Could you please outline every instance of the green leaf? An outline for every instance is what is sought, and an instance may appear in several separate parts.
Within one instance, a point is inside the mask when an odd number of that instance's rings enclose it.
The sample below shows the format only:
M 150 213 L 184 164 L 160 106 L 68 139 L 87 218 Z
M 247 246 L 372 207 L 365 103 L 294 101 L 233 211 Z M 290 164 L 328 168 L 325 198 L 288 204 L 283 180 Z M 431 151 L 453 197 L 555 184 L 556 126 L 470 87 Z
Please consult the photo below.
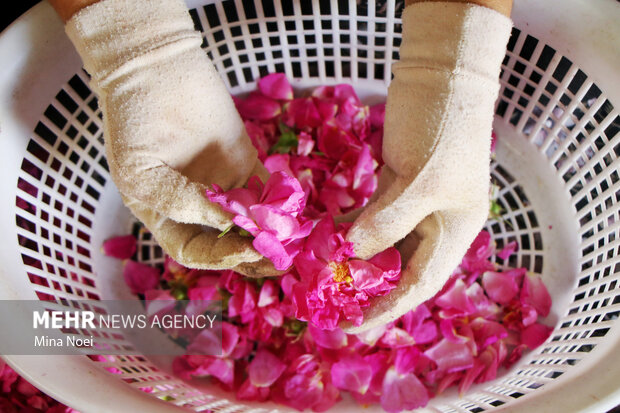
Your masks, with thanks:
M 177 300 L 187 300 L 188 298 L 187 292 L 189 288 L 185 284 L 183 280 L 177 279 L 173 279 L 168 282 L 168 286 L 170 289 L 170 294 Z
M 298 139 L 294 132 L 290 131 L 282 133 L 277 143 L 270 148 L 269 153 L 276 153 L 284 154 L 289 153 L 293 148 L 297 147 L 298 143 Z
M 490 214 L 493 216 L 497 216 L 497 217 L 501 216 L 503 212 L 503 208 L 502 207 L 496 200 L 492 200 L 490 204 Z
M 284 123 L 283 122 L 279 122 L 278 127 L 281 134 L 284 134 L 289 132 L 293 132 L 293 129 L 289 127 Z
M 235 224 L 231 224 L 231 225 L 221 232 L 217 237 L 218 239 L 223 237 L 225 235 L 235 226 Z
M 285 330 L 285 335 L 288 337 L 295 337 L 299 338 L 303 335 L 308 323 L 293 319 L 289 319 L 285 321 L 283 326 Z

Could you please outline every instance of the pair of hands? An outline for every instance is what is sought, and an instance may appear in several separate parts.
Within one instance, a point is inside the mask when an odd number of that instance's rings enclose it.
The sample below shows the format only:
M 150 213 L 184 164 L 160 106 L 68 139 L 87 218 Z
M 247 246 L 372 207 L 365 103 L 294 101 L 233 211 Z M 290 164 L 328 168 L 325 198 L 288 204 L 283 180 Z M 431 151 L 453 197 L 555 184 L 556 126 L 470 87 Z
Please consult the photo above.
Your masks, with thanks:
M 204 198 L 206 186 L 217 182 L 224 190 L 243 185 L 252 174 L 265 178 L 267 173 L 258 159 L 232 101 L 206 54 L 200 48 L 201 41 L 180 1 L 155 0 L 147 28 L 141 14 L 122 10 L 123 1 L 104 0 L 99 6 L 111 8 L 93 16 L 83 13 L 68 23 L 67 32 L 81 54 L 104 113 L 106 148 L 111 173 L 127 206 L 148 227 L 165 251 L 180 263 L 193 268 L 231 268 L 251 276 L 267 276 L 275 273 L 271 264 L 253 249 L 249 239 L 230 233 L 218 239 L 218 234 L 230 225 L 230 215 Z M 467 19 L 480 19 L 478 7 L 473 14 L 459 15 L 459 9 L 448 5 L 443 21 L 432 17 L 437 10 L 422 7 L 415 12 L 428 15 L 413 26 L 406 23 L 413 18 L 410 7 L 404 12 L 401 61 L 394 66 L 394 78 L 388 92 L 383 150 L 385 164 L 376 196 L 355 220 L 348 236 L 358 256 L 366 259 L 399 242 L 404 264 L 400 285 L 387 296 L 379 297 L 365 314 L 363 326 L 348 330 L 355 333 L 395 319 L 437 293 L 487 219 L 488 205 L 489 167 L 492 110 L 498 87 L 497 80 L 503 49 L 486 45 L 482 30 L 467 24 Z M 68 20 L 75 12 L 97 0 L 49 0 L 63 19 Z M 497 10 L 509 13 L 511 0 L 476 0 L 503 6 Z M 105 19 L 116 15 L 114 23 Z

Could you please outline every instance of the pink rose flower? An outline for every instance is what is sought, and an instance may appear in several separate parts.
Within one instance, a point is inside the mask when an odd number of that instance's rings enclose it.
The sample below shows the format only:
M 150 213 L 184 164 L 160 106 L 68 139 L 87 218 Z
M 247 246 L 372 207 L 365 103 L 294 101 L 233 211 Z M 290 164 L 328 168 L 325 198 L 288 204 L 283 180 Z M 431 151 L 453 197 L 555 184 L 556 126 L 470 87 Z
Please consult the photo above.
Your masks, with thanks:
M 355 325 L 360 325 L 363 320 L 362 309 L 368 306 L 372 297 L 384 295 L 394 288 L 400 276 L 400 255 L 396 249 L 390 248 L 366 261 L 354 258 L 352 243 L 344 241 L 345 229 L 341 226 L 337 231 L 332 218 L 326 218 L 319 222 L 308 238 L 303 251 L 295 259 L 295 267 L 301 279 L 299 283 L 293 287 L 294 300 L 297 306 L 297 317 L 303 320 L 308 320 L 321 329 L 335 329 L 340 320 L 349 320 Z

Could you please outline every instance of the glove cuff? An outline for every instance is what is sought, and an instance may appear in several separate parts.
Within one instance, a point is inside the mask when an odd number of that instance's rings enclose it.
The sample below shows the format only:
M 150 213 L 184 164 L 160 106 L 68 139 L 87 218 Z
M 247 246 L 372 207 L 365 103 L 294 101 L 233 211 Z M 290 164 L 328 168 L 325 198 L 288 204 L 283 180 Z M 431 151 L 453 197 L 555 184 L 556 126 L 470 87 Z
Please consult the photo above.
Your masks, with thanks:
M 422 2 L 410 5 L 404 11 L 402 16 L 403 30 L 400 51 L 400 62 L 396 64 L 396 68 L 417 67 L 451 72 L 455 75 L 464 72 L 480 75 L 497 82 L 501 62 L 505 55 L 506 45 L 511 32 L 512 20 L 492 9 L 474 4 L 447 2 Z
M 85 68 L 92 77 L 95 84 L 103 82 L 124 65 L 157 49 L 165 57 L 200 45 L 202 41 L 201 37 L 194 29 L 193 23 L 182 0 L 150 0 L 137 2 L 133 0 L 102 0 L 79 11 L 66 23 L 65 29 L 68 36 L 75 46 L 82 59 Z

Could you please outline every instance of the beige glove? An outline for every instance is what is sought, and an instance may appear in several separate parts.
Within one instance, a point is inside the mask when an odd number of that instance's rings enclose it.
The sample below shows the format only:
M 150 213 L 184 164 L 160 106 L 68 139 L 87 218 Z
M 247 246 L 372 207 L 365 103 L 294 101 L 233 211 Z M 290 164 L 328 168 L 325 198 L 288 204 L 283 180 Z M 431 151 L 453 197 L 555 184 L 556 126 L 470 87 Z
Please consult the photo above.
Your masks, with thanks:
M 267 172 L 259 161 L 232 100 L 215 69 L 200 46 L 202 39 L 195 29 L 183 0 L 150 0 L 137 3 L 133 0 L 104 0 L 81 9 L 66 23 L 66 31 L 81 56 L 104 115 L 104 132 L 107 159 L 112 177 L 129 208 L 151 231 L 164 250 L 180 263 L 193 268 L 234 268 L 251 276 L 266 270 L 273 275 L 273 270 L 252 247 L 250 240 L 231 233 L 219 239 L 217 235 L 231 224 L 231 216 L 205 198 L 206 185 L 216 183 L 225 189 L 242 186 L 251 175 L 257 174 L 265 179 Z
M 488 212 L 490 144 L 493 107 L 499 88 L 498 77 L 512 25 L 510 19 L 491 9 L 471 4 L 434 2 L 413 4 L 403 12 L 403 38 L 400 50 L 401 59 L 393 68 L 394 78 L 388 92 L 383 149 L 384 167 L 379 188 L 380 196 L 365 209 L 352 226 L 348 238 L 353 242 L 358 256 L 368 258 L 403 239 L 402 247 L 404 268 L 398 285 L 389 295 L 377 299 L 365 314 L 364 324 L 358 328 L 350 328 L 349 332 L 358 332 L 393 320 L 430 298 L 440 289 L 458 264 L 486 220 Z

